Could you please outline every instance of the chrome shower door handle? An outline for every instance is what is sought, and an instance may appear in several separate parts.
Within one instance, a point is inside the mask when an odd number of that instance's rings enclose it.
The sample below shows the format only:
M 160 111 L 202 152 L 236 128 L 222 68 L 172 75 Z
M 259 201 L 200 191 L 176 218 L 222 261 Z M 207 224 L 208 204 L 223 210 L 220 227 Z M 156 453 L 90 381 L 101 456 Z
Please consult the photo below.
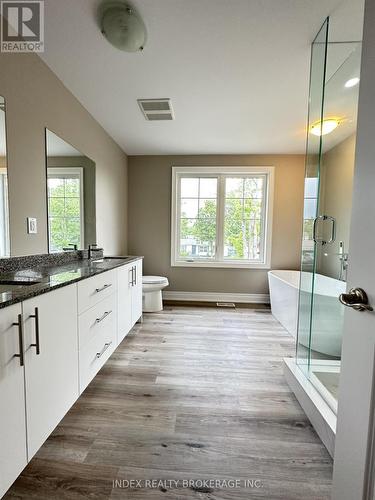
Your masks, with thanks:
M 348 293 L 339 295 L 339 300 L 344 306 L 352 308 L 358 311 L 373 311 L 373 307 L 368 304 L 368 298 L 366 292 L 361 288 L 352 288 Z
M 320 215 L 314 219 L 313 226 L 313 240 L 315 243 L 319 243 L 323 245 L 330 244 L 334 242 L 336 238 L 336 221 L 334 217 L 326 215 Z M 317 230 L 318 224 L 321 220 L 322 222 L 326 221 L 330 221 L 331 223 L 331 231 L 330 238 L 327 240 L 323 238 L 317 236 Z
M 327 242 L 327 244 L 330 244 L 334 242 L 336 238 L 336 220 L 334 217 L 325 215 L 325 220 L 327 220 L 331 222 L 331 234 L 330 238 Z

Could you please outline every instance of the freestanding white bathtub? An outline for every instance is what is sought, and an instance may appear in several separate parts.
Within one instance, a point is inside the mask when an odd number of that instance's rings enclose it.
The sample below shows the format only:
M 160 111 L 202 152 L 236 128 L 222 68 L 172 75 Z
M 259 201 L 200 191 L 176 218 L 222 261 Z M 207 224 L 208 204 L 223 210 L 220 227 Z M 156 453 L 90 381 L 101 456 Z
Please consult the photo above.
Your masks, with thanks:
M 298 336 L 299 343 L 316 351 L 331 356 L 340 357 L 341 353 L 343 319 L 344 313 L 344 307 L 338 300 L 339 295 L 346 291 L 346 283 L 323 275 L 315 274 L 311 341 L 310 338 L 311 294 L 313 273 L 295 271 L 283 270 L 273 270 L 268 273 L 272 313 L 290 334 L 297 337 L 299 288 L 301 285 L 300 306 L 300 322 Z

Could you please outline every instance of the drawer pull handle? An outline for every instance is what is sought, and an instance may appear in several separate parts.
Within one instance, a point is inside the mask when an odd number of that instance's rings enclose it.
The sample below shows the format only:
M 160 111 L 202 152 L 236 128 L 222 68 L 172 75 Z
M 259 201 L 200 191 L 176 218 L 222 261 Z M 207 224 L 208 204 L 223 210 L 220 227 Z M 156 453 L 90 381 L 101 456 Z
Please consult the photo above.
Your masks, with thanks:
M 96 293 L 98 293 L 105 290 L 106 289 L 112 286 L 112 284 L 105 284 L 104 286 L 100 288 L 96 288 Z
M 111 342 L 105 344 L 101 352 L 97 353 L 96 354 L 96 358 L 98 358 L 98 359 L 102 357 L 102 356 L 110 346 L 112 344 L 112 340 Z
M 112 310 L 108 311 L 104 312 L 104 313 L 100 318 L 96 318 L 96 323 L 100 323 L 101 322 L 108 316 L 112 313 Z
M 24 366 L 24 354 L 23 333 L 23 318 L 22 314 L 18 314 L 18 322 L 14 322 L 12 326 L 18 326 L 19 342 L 19 346 L 20 352 L 19 354 L 15 354 L 14 357 L 18 357 L 20 360 L 20 367 Z

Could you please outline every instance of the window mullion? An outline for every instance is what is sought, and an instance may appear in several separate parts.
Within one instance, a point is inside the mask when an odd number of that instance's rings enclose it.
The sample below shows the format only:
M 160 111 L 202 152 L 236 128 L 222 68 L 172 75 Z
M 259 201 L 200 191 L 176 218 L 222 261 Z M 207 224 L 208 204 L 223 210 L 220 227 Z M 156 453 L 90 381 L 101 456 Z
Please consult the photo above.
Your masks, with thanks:
M 225 175 L 218 175 L 218 198 L 217 219 L 217 223 L 216 246 L 217 244 L 216 260 L 223 261 L 224 257 L 224 231 L 225 209 Z

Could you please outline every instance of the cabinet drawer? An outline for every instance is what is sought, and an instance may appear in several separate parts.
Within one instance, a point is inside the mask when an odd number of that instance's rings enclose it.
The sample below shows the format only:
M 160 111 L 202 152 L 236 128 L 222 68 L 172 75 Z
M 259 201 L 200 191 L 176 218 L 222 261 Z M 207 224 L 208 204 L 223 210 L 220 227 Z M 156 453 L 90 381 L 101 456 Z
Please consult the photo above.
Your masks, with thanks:
M 117 301 L 117 294 L 113 294 L 106 298 L 105 298 L 83 313 L 79 317 L 79 350 L 83 349 L 87 343 L 91 341 L 96 335 L 101 335 L 104 330 L 112 331 L 116 331 Z
M 83 347 L 79 353 L 80 373 L 80 394 L 84 390 L 108 359 L 115 349 L 116 332 L 112 329 L 105 328 L 87 343 Z
M 115 292 L 117 289 L 117 274 L 115 270 L 113 271 L 109 271 L 85 280 L 78 283 L 78 310 L 79 314 L 93 306 Z

